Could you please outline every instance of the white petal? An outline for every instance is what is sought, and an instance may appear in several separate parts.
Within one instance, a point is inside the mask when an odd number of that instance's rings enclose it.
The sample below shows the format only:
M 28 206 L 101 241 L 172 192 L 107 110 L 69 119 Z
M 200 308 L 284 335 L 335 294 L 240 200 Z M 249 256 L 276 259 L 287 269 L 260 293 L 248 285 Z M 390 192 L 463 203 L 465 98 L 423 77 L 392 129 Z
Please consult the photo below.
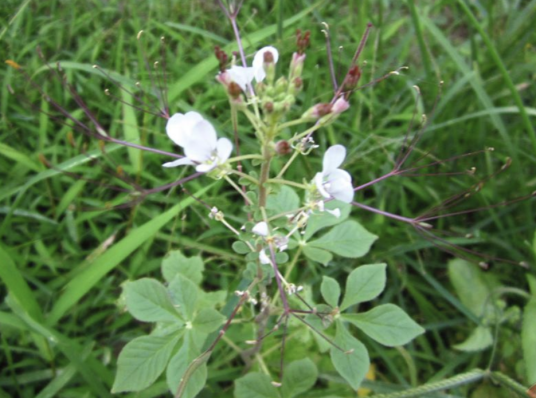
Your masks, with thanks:
M 260 83 L 266 76 L 264 68 L 264 54 L 269 51 L 272 55 L 274 60 L 274 64 L 277 63 L 279 55 L 278 50 L 274 47 L 270 46 L 266 46 L 258 51 L 257 52 L 254 57 L 252 65 L 254 70 L 255 80 Z
M 328 174 L 335 170 L 341 165 L 344 160 L 346 156 L 346 148 L 341 145 L 334 145 L 329 148 L 325 153 L 323 159 L 323 173 Z
M 215 162 L 211 163 L 202 163 L 196 166 L 196 170 L 197 172 L 206 173 L 212 170 L 213 169 L 217 166 L 217 163 Z
M 344 179 L 341 179 L 331 185 L 329 192 L 334 198 L 347 203 L 351 203 L 353 199 L 354 195 L 354 191 L 351 182 Z
M 336 169 L 329 174 L 328 179 L 329 183 L 333 185 L 336 185 L 342 182 L 346 182 L 351 183 L 352 179 L 351 175 L 346 171 L 341 169 Z
M 258 223 L 253 227 L 252 232 L 257 235 L 262 236 L 264 237 L 268 235 L 269 232 L 267 223 L 263 221 Z
M 245 91 L 247 85 L 251 84 L 254 77 L 254 68 L 251 67 L 233 66 L 226 71 L 233 82 L 239 85 L 242 90 Z
M 212 157 L 217 145 L 217 135 L 213 126 L 207 120 L 201 120 L 193 126 L 190 139 L 184 144 L 184 152 L 186 156 L 192 160 L 197 161 L 202 163 L 208 160 Z
M 225 138 L 220 138 L 217 142 L 217 148 L 216 146 L 217 155 L 219 162 L 220 163 L 224 163 L 230 156 L 233 148 L 233 144 L 232 143 L 229 139 Z
M 262 265 L 263 264 L 271 264 L 271 260 L 270 259 L 267 255 L 265 251 L 266 250 L 261 250 L 259 254 L 259 259 Z
M 162 166 L 167 168 L 178 167 L 176 166 L 187 165 L 194 165 L 194 164 L 191 160 L 186 157 L 184 157 L 171 162 L 164 163 Z
M 264 63 L 264 54 L 267 52 L 273 53 L 272 54 L 274 60 L 274 64 L 278 62 L 278 58 L 279 56 L 278 51 L 275 47 L 271 46 L 266 46 L 256 52 L 252 64 L 253 67 L 256 68 L 262 67 Z
M 331 214 L 337 218 L 339 218 L 341 216 L 341 212 L 339 208 L 337 208 L 333 210 L 325 209 L 325 211 Z
M 197 112 L 192 111 L 185 114 L 177 113 L 172 116 L 167 122 L 166 127 L 166 132 L 170 139 L 178 145 L 182 147 L 186 141 L 190 138 L 191 134 L 191 130 L 194 125 L 200 121 L 204 118 Z
M 314 181 L 317 188 L 321 195 L 326 198 L 330 198 L 331 196 L 326 190 L 324 187 L 324 175 L 321 171 L 315 175 Z

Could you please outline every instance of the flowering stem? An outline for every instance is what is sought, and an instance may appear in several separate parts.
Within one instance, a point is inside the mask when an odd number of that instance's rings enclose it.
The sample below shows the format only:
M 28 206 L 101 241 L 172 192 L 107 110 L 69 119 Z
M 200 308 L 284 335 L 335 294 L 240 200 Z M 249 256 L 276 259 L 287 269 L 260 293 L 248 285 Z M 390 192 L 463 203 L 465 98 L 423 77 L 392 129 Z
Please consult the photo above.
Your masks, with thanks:
M 225 177 L 224 175 L 225 180 L 244 198 L 246 206 L 250 204 L 250 201 L 244 191 L 245 187 L 243 189 L 236 184 L 231 178 L 226 175 Z
M 322 122 L 318 121 L 316 124 L 307 130 L 293 137 L 288 140 L 289 144 L 291 144 L 295 141 L 300 139 L 304 137 L 310 137 L 313 133 L 324 125 L 324 122 Z
M 282 179 L 276 178 L 272 178 L 274 179 L 269 179 L 265 182 L 270 183 L 272 183 L 288 185 L 300 188 L 306 190 L 307 188 L 308 187 L 304 184 L 301 184 L 293 181 Z
M 260 184 L 259 180 L 258 180 L 253 177 L 249 175 L 244 173 L 237 170 L 231 170 L 230 173 L 233 174 L 237 175 L 250 181 L 256 185 L 258 185 Z
M 269 220 L 266 221 L 272 221 L 290 214 L 296 214 L 306 209 L 307 207 L 308 206 L 304 206 L 302 207 L 288 211 L 277 214 L 267 219 Z
M 243 155 L 230 158 L 227 161 L 228 163 L 239 162 L 242 160 L 255 159 L 261 160 L 265 159 L 261 156 L 263 155 L 255 154 L 251 154 L 249 155 Z
M 264 160 L 261 166 L 261 169 L 259 183 L 259 205 L 262 209 L 266 206 L 267 194 L 267 190 L 265 184 L 269 178 L 269 172 L 271 160 L 272 156 L 268 147 L 268 145 L 264 144 L 262 149 Z
M 310 121 L 309 119 L 305 119 L 301 118 L 289 122 L 283 123 L 279 125 L 279 131 L 280 131 L 286 128 L 296 125 L 306 123 Z
M 295 150 L 294 152 L 287 162 L 278 174 L 276 178 L 278 178 L 278 179 L 282 177 L 288 168 L 296 158 L 299 153 L 299 151 Z

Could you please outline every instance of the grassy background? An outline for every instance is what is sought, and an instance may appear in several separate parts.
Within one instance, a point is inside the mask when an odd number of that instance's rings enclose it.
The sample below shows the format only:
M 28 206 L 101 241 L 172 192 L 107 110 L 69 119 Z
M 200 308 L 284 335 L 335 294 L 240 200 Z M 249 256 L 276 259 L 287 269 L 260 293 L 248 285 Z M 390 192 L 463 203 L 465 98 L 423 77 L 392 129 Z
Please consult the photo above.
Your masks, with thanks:
M 117 302 L 122 281 L 151 275 L 158 277 L 161 258 L 172 247 L 192 255 L 201 252 L 208 266 L 207 287 L 233 289 L 239 281 L 243 260 L 232 252 L 229 232 L 206 218 L 206 210 L 177 190 L 150 195 L 140 205 L 116 210 L 87 211 L 130 202 L 132 197 L 91 182 L 88 178 L 128 188 L 129 184 L 112 177 L 118 163 L 134 183 L 149 188 L 172 182 L 182 170 L 162 170 L 162 157 L 109 146 L 105 158 L 94 142 L 75 132 L 73 146 L 68 139 L 71 129 L 38 112 L 51 106 L 16 70 L 5 65 L 0 71 L 3 83 L 0 89 L 0 257 L 3 297 L 11 296 L 0 305 L 2 340 L 0 396 L 108 396 L 118 352 L 126 342 L 148 329 L 120 311 Z M 393 178 L 357 195 L 360 202 L 411 218 L 499 169 L 509 156 L 513 165 L 455 209 L 481 207 L 528 194 L 536 189 L 535 85 L 536 37 L 532 24 L 536 13 L 536 1 L 466 2 L 365 1 L 301 2 L 246 1 L 239 19 L 247 54 L 269 43 L 281 50 L 280 70 L 284 70 L 294 48 L 294 31 L 298 28 L 313 32 L 304 75 L 305 88 L 295 114 L 331 97 L 322 22 L 329 24 L 334 49 L 337 66 L 343 72 L 369 20 L 375 25 L 364 53 L 363 83 L 404 65 L 410 69 L 355 94 L 351 109 L 334 125 L 315 136 L 322 148 L 344 142 L 350 151 L 348 167 L 358 185 L 389 171 L 415 111 L 428 114 L 430 124 L 415 152 L 442 159 L 494 146 L 495 151 L 442 166 L 433 172 L 455 172 L 477 167 L 475 176 Z M 205 113 L 223 136 L 231 133 L 226 97 L 213 77 L 218 69 L 212 53 L 214 44 L 235 50 L 232 31 L 214 2 L 160 1 L 6 1 L 0 7 L 2 60 L 13 59 L 68 111 L 81 117 L 79 108 L 35 52 L 38 45 L 49 62 L 61 61 L 67 77 L 100 121 L 112 134 L 174 151 L 164 132 L 164 121 L 125 106 L 104 94 L 105 87 L 120 97 L 120 92 L 90 66 L 97 63 L 129 86 L 139 80 L 144 88 L 151 87 L 135 35 L 144 28 L 143 46 L 151 62 L 165 59 L 171 112 L 195 110 Z M 383 261 L 389 263 L 389 286 L 381 301 L 398 303 L 430 332 L 405 349 L 387 350 L 367 341 L 379 380 L 407 387 L 488 365 L 490 352 L 461 354 L 450 347 L 466 338 L 474 324 L 454 295 L 446 274 L 446 263 L 453 257 L 416 235 L 409 226 L 357 210 L 352 215 L 380 238 L 369 255 L 358 262 L 345 260 L 328 269 L 303 261 L 294 279 L 317 287 L 323 273 L 341 279 L 358 264 Z M 477 239 L 455 241 L 486 254 L 534 264 L 534 201 L 527 201 L 471 215 L 440 220 L 438 227 L 461 236 L 472 232 Z M 187 184 L 191 192 L 203 191 L 203 201 L 222 209 L 237 225 L 244 218 L 235 194 L 222 183 L 202 178 Z M 524 383 L 523 371 L 511 358 L 521 358 L 518 325 L 508 330 L 514 352 L 506 352 L 501 332 L 493 367 Z M 240 361 L 215 361 L 209 385 L 228 386 L 220 396 L 231 396 L 230 382 L 241 375 Z M 490 271 L 505 285 L 526 289 L 525 268 L 493 260 Z M 297 179 L 313 175 L 320 162 L 310 157 L 294 166 L 289 175 Z M 323 384 L 331 393 L 350 397 L 328 370 L 320 375 Z M 246 123 L 241 123 L 242 152 L 255 151 L 255 143 Z M 84 177 L 78 179 L 40 164 L 40 153 L 59 168 Z M 435 111 L 431 114 L 440 81 L 445 83 Z M 144 396 L 159 396 L 165 386 L 160 384 Z M 86 146 L 98 159 L 91 161 L 81 151 Z M 165 58 L 160 51 L 160 36 L 166 36 Z M 423 94 L 415 104 L 415 84 Z M 148 95 L 149 101 L 157 107 L 157 96 Z M 524 305 L 513 297 L 508 305 Z M 460 389 L 457 396 L 468 396 L 468 390 Z

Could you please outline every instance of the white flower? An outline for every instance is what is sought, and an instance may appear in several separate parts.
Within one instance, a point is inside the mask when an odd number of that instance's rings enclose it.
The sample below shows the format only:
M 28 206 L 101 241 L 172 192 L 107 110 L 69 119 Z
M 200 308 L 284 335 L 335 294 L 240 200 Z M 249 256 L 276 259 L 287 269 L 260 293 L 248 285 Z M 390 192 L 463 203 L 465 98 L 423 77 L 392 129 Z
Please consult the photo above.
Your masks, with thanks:
M 264 249 L 259 252 L 259 259 L 262 265 L 263 264 L 271 264 L 271 260 L 266 253 L 266 252 Z
M 196 171 L 205 173 L 222 164 L 230 157 L 233 147 L 231 141 L 226 138 L 222 138 L 218 139 L 216 132 L 212 125 L 197 112 L 189 112 L 185 114 L 175 113 L 168 121 L 166 127 L 167 134 L 172 141 L 184 149 L 185 157 L 172 162 L 165 163 L 162 167 L 176 167 L 182 165 L 196 165 Z
M 252 228 L 252 232 L 257 235 L 264 237 L 268 236 L 269 231 L 267 223 L 263 221 L 258 223 Z
M 253 60 L 252 67 L 233 66 L 226 71 L 232 81 L 233 81 L 239 85 L 244 92 L 246 90 L 246 86 L 251 84 L 254 77 L 257 82 L 263 81 L 266 76 L 266 73 L 264 67 L 264 61 L 265 53 L 270 52 L 272 55 L 274 65 L 278 60 L 278 50 L 270 45 L 259 50 L 255 55 Z
M 317 173 L 314 179 L 317 189 L 324 198 L 334 198 L 347 203 L 352 202 L 354 195 L 351 176 L 348 172 L 338 168 L 342 163 L 346 156 L 346 150 L 344 146 L 340 145 L 336 145 L 329 148 L 324 155 L 323 162 L 323 168 L 322 172 Z
M 255 54 L 252 65 L 253 67 L 255 78 L 257 82 L 261 82 L 266 77 L 266 73 L 264 69 L 265 60 L 265 56 L 268 52 L 272 54 L 273 60 L 273 64 L 276 64 L 278 60 L 278 50 L 274 47 L 270 46 L 266 46 L 261 49 Z

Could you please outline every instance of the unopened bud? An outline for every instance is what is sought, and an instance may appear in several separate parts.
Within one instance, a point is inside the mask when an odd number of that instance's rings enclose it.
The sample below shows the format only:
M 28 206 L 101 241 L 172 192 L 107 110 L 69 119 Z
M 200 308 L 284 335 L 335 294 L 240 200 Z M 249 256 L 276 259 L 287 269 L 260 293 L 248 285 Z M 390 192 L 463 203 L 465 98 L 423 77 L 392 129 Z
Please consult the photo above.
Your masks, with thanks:
M 361 76 L 361 72 L 360 68 L 356 65 L 354 65 L 349 71 L 347 75 L 346 76 L 344 83 L 344 88 L 346 91 L 350 91 L 356 88 L 356 87 Z
M 285 140 L 280 140 L 282 141 L 278 141 L 275 145 L 275 150 L 278 155 L 286 155 L 290 153 L 292 149 L 289 143 Z
M 296 43 L 298 51 L 298 54 L 304 54 L 305 50 L 306 50 L 310 43 L 310 31 L 300 32 L 302 31 L 298 29 L 296 32 Z
M 270 102 L 266 102 L 263 106 L 266 112 L 268 113 L 272 113 L 274 109 L 274 105 L 273 102 L 269 101 Z
M 234 99 L 236 99 L 241 95 L 242 91 L 240 87 L 237 83 L 233 82 L 230 82 L 227 87 L 229 95 Z
M 349 102 L 342 97 L 339 97 L 335 102 L 332 107 L 332 112 L 337 115 L 347 110 L 350 106 Z
M 305 58 L 305 54 L 295 53 L 294 53 L 291 61 L 290 68 L 291 74 L 290 72 L 291 79 L 293 78 L 300 77 L 302 73 Z
M 294 87 L 298 89 L 301 89 L 303 85 L 303 81 L 300 77 L 296 77 L 293 81 Z
M 313 107 L 312 116 L 316 118 L 320 118 L 331 113 L 332 109 L 332 105 L 329 103 L 322 103 L 318 104 Z
M 267 51 L 263 53 L 263 59 L 264 63 L 265 63 L 269 64 L 274 62 L 274 57 L 272 53 L 273 52 Z

